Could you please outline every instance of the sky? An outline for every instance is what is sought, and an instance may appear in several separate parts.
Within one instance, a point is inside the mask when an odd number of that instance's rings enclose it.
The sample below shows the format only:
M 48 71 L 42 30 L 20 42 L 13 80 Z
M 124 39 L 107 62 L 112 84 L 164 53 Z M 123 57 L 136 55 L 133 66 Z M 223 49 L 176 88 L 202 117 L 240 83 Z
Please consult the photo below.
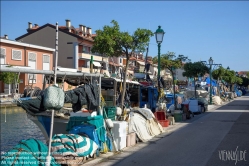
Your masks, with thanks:
M 231 70 L 240 71 L 249 71 L 249 1 L 155 1 L 51 1 L 1 1 L 1 38 L 6 33 L 11 41 L 27 32 L 28 22 L 41 26 L 47 23 L 53 24 L 57 23 L 62 26 L 66 24 L 65 20 L 70 18 L 72 26 L 77 27 L 81 24 L 92 28 L 93 33 L 104 26 L 109 25 L 112 20 L 116 20 L 119 23 L 121 31 L 127 31 L 131 34 L 138 28 L 145 28 L 155 32 L 160 24 L 165 33 L 163 41 L 161 45 L 161 54 L 167 53 L 168 51 L 173 52 L 177 55 L 181 54 L 188 57 L 193 62 L 200 61 L 207 61 L 211 56 L 216 64 L 221 64 L 225 69 L 229 66 Z M 155 36 L 150 39 L 148 56 L 158 56 L 158 49 Z

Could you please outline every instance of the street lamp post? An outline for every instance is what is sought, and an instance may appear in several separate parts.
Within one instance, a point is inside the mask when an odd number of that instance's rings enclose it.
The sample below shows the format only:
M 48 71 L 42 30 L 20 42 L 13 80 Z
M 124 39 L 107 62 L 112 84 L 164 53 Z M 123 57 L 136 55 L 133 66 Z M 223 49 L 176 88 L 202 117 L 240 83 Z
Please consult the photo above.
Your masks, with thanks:
M 175 68 L 173 67 L 171 67 L 173 80 L 173 92 L 174 102 L 174 106 L 176 110 L 176 103 L 175 90 Z
M 210 79 L 210 104 L 212 104 L 212 66 L 217 66 L 215 65 L 220 66 L 222 65 L 220 64 L 215 64 L 214 65 L 213 60 L 211 56 L 209 60 L 208 59 L 209 63 L 209 64 L 206 65 L 210 65 L 210 75 L 209 73 Z M 204 62 L 206 63 L 206 61 L 201 61 Z
M 163 38 L 165 33 L 163 30 L 162 28 L 161 30 L 161 26 L 158 26 L 158 28 L 155 33 L 156 41 L 158 45 L 158 89 L 160 94 L 160 53 L 161 43 L 163 42 Z
M 213 60 L 211 56 L 209 60 L 210 70 L 210 75 L 209 73 L 210 77 L 210 106 L 212 103 L 212 70 Z

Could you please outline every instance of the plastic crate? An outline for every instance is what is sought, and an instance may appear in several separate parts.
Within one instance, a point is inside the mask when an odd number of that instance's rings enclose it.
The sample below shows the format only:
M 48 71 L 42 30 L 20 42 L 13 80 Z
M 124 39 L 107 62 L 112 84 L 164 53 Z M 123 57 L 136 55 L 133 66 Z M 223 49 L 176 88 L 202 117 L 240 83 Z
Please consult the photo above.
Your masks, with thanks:
M 115 120 L 116 115 L 116 111 L 117 111 L 116 107 L 104 107 L 104 108 L 103 112 L 104 110 L 103 114 L 105 119 L 108 118 L 112 120 Z
M 169 120 L 159 120 L 159 124 L 160 123 L 162 127 L 168 127 L 169 125 Z
M 92 140 L 99 146 L 99 149 L 102 149 L 102 147 L 98 138 L 97 132 L 95 130 L 95 126 L 91 125 L 83 124 L 81 125 L 79 125 L 72 128 L 69 132 L 69 134 L 77 134 L 81 135 L 85 134 L 86 135 Z
M 155 113 L 154 111 L 155 118 L 158 120 L 165 120 L 166 119 L 165 112 L 163 111 L 156 111 Z

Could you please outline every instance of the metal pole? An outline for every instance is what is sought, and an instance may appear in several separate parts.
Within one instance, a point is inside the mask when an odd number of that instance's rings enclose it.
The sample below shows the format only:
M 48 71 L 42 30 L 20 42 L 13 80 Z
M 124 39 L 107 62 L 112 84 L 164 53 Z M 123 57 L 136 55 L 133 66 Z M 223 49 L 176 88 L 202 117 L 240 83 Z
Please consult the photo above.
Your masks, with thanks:
M 161 45 L 162 44 L 158 43 L 158 85 L 159 95 L 160 93 L 160 49 Z
M 212 105 L 212 65 L 210 63 L 210 105 Z
M 3 67 L 1 65 L 1 72 L 18 72 L 22 73 L 37 74 L 54 75 L 54 71 L 50 70 L 38 70 L 34 69 L 30 70 L 32 69 L 19 68 L 15 68 Z M 98 75 L 94 73 L 93 74 L 89 73 L 79 72 L 60 71 L 56 71 L 56 75 L 62 76 L 67 75 L 67 77 L 73 76 L 80 77 L 84 77 L 82 76 L 88 77 L 92 76 L 95 77 Z M 102 73 L 101 76 L 103 76 Z
M 101 77 L 99 74 L 99 107 L 101 104 Z M 103 116 L 103 108 L 101 108 L 99 112 L 101 116 L 102 114 Z
M 116 102 L 117 98 L 116 100 L 117 95 L 116 97 L 117 91 L 117 82 L 115 78 L 113 82 L 114 84 L 114 89 L 113 102 L 113 106 L 116 106 Z
M 53 131 L 54 117 L 54 110 L 52 110 L 51 119 L 51 125 L 50 130 L 49 141 L 48 154 L 46 158 L 46 166 L 50 166 L 51 160 L 51 151 L 50 153 L 51 147 L 52 137 Z
M 58 22 L 56 22 L 56 37 L 55 52 L 55 62 L 54 77 L 54 84 L 56 84 L 57 70 L 58 56 Z
M 175 110 L 176 108 L 176 104 L 175 91 L 175 81 L 174 83 L 175 79 L 174 71 L 172 69 L 173 81 L 173 90 L 174 102 Z
M 54 108 L 52 111 L 51 117 L 51 121 L 50 132 L 49 139 L 48 154 L 46 158 L 46 166 L 50 166 L 51 160 L 51 151 L 50 153 L 51 148 L 52 136 L 53 132 L 54 116 Z M 58 22 L 56 22 L 56 37 L 55 52 L 55 62 L 54 77 L 54 85 L 56 85 L 56 79 L 57 69 L 58 53 Z

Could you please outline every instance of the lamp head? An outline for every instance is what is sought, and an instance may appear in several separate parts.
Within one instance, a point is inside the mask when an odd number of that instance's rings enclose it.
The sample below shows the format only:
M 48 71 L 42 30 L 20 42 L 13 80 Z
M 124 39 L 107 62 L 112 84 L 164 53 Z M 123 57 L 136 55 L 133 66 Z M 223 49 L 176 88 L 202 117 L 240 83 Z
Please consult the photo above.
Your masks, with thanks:
M 214 64 L 213 63 L 213 60 L 211 56 L 209 60 L 208 60 L 210 65 Z
M 165 33 L 163 30 L 162 28 L 161 30 L 161 26 L 158 26 L 158 28 L 155 33 L 156 41 L 158 44 L 162 43 L 163 42 L 163 38 Z

